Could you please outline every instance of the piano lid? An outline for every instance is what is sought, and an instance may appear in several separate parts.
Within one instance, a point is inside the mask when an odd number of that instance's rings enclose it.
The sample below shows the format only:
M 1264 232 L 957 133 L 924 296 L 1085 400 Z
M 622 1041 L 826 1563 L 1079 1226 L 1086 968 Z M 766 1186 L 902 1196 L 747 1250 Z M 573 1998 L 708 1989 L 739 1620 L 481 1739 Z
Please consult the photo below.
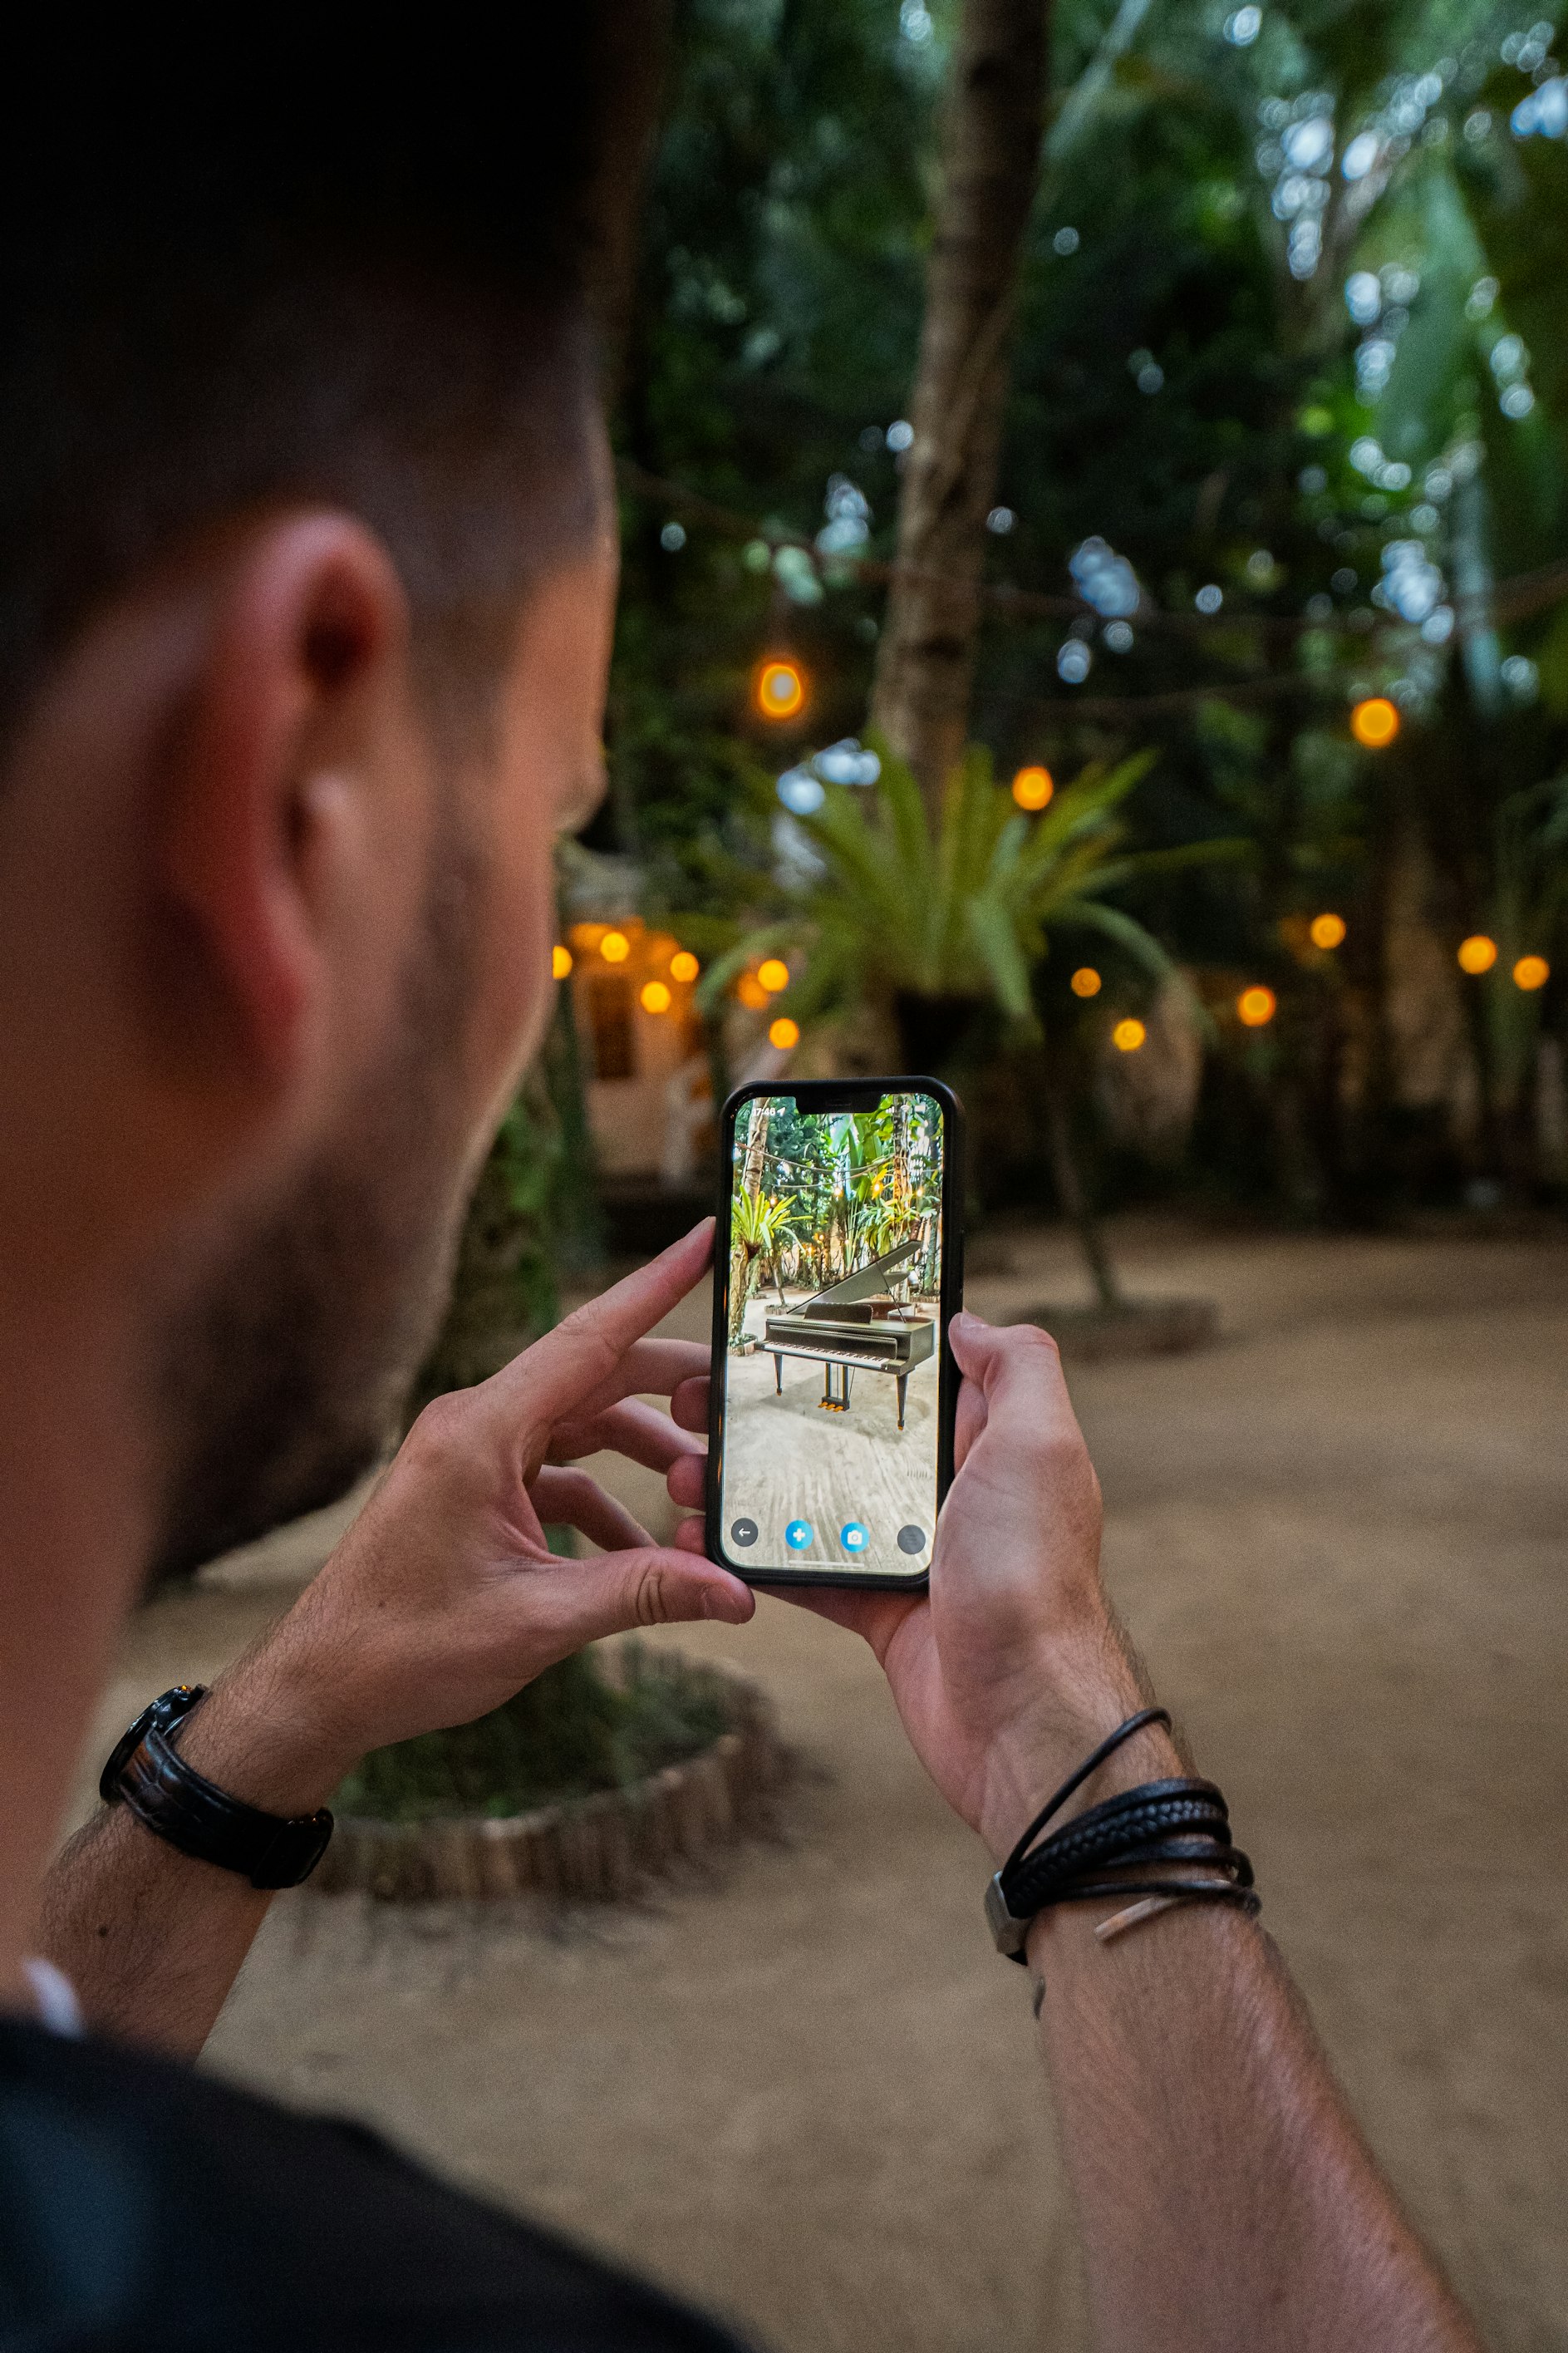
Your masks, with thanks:
M 921 1249 L 921 1237 L 917 1238 L 868 1263 L 866 1267 L 819 1292 L 803 1303 L 797 1313 L 807 1314 L 819 1309 L 830 1309 L 877 1297 L 886 1290 L 886 1275 Z

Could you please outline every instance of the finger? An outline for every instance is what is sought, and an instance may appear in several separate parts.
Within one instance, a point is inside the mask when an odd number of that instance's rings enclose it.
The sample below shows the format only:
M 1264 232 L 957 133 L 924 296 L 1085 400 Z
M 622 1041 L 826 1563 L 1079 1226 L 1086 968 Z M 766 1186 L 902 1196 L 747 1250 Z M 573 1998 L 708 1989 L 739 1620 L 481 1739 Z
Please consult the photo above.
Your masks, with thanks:
M 552 1570 L 531 1579 L 531 1614 L 550 1625 L 562 1656 L 607 1634 L 658 1624 L 711 1620 L 732 1624 L 745 1623 L 754 1613 L 754 1598 L 743 1582 L 688 1550 L 649 1546 L 633 1551 L 609 1551 L 585 1561 L 561 1564 L 559 1575 Z
M 548 1468 L 539 1472 L 529 1492 L 540 1521 L 572 1526 L 605 1550 L 631 1550 L 648 1546 L 653 1541 L 647 1530 L 623 1506 L 609 1495 L 589 1473 L 580 1471 Z
M 985 1403 L 985 1430 L 1005 1444 L 1034 1451 L 1076 1426 L 1055 1340 L 1037 1325 L 1024 1324 L 997 1328 L 965 1312 L 953 1318 L 951 1330 L 954 1356 L 964 1376 L 980 1388 Z
M 711 1253 L 714 1221 L 710 1217 L 646 1266 L 575 1311 L 484 1385 L 496 1413 L 521 1419 L 542 1393 L 552 1399 L 552 1419 L 589 1398 L 611 1376 L 622 1356 L 688 1293 L 707 1270 Z M 669 1387 L 694 1368 L 688 1364 L 672 1376 Z
M 924 1594 L 879 1594 L 866 1590 L 803 1586 L 763 1586 L 757 1588 L 861 1636 L 872 1649 L 879 1662 L 885 1660 L 889 1647 L 911 1611 L 925 1605 Z
M 670 1417 L 681 1430 L 706 1433 L 709 1426 L 711 1382 L 705 1370 L 701 1375 L 684 1379 L 670 1393 Z
M 683 1507 L 700 1507 L 704 1501 L 707 1473 L 707 1454 L 703 1451 L 684 1455 L 671 1464 L 667 1473 L 666 1485 L 671 1501 Z
M 672 1541 L 675 1548 L 693 1552 L 706 1556 L 706 1517 L 700 1514 L 683 1519 L 677 1524 Z
M 608 1409 L 599 1415 L 558 1423 L 549 1435 L 547 1461 L 566 1463 L 603 1451 L 613 1451 L 647 1468 L 663 1472 L 685 1455 L 704 1452 L 699 1440 L 676 1426 L 670 1416 L 636 1399 Z
M 710 1349 L 699 1344 L 677 1340 L 644 1338 L 634 1342 L 621 1353 L 605 1376 L 590 1388 L 581 1391 L 570 1406 L 575 1415 L 592 1415 L 627 1397 L 642 1394 L 669 1397 L 676 1388 L 695 1377 L 707 1375 L 710 1360 Z

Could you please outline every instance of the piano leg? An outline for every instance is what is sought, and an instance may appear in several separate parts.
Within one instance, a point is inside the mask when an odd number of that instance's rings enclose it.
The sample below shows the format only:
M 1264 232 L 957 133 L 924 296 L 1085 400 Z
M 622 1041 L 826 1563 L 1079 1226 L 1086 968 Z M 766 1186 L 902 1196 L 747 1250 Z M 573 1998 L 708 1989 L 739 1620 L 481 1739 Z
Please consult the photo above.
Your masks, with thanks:
M 773 1359 L 775 1369 L 775 1395 L 782 1395 L 782 1356 L 780 1353 L 773 1351 Z
M 908 1376 L 904 1374 L 896 1375 L 898 1415 L 898 1428 L 902 1432 L 904 1426 L 905 1400 Z

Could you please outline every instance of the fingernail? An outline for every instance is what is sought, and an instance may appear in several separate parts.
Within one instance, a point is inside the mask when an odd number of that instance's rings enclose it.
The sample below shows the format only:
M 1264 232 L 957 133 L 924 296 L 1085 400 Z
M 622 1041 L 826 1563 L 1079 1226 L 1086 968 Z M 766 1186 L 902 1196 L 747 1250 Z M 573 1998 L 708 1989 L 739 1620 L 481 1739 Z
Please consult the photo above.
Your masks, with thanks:
M 745 1623 L 752 1614 L 754 1604 L 749 1590 L 742 1585 L 728 1585 L 721 1588 L 706 1588 L 703 1596 L 702 1613 L 705 1618 L 733 1624 Z

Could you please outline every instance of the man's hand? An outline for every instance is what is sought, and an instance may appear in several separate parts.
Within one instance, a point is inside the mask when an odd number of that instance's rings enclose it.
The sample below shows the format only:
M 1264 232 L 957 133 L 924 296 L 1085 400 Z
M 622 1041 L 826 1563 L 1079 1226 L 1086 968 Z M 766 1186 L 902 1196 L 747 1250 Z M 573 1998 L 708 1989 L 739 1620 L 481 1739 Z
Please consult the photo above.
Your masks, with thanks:
M 952 1324 L 952 1349 L 964 1377 L 958 1400 L 954 1479 L 939 1520 L 928 1592 L 917 1595 L 827 1588 L 780 1588 L 790 1599 L 865 1635 L 881 1662 L 912 1745 L 946 1799 L 1001 1858 L 1058 1781 L 1121 1719 L 1145 1703 L 1100 1581 L 1100 1490 L 1068 1399 L 1054 1341 L 1033 1325 L 994 1329 L 966 1314 Z M 701 1456 L 680 1455 L 666 1474 L 672 1498 L 688 1506 L 701 1500 Z M 674 1395 L 675 1418 L 689 1429 L 706 1427 L 706 1383 L 691 1382 Z M 688 1521 L 676 1541 L 697 1551 L 704 1544 L 700 1521 Z M 1147 1778 L 1150 1733 L 1136 1742 L 1142 1758 L 1133 1778 Z
M 666 1473 L 681 1459 L 702 1460 L 700 1445 L 637 1393 L 668 1394 L 707 1371 L 706 1347 L 645 1336 L 706 1271 L 712 1241 L 708 1221 L 659 1258 L 574 1314 L 489 1380 L 426 1407 L 356 1522 L 289 1615 L 219 1682 L 181 1743 L 192 1761 L 238 1795 L 276 1810 L 299 1811 L 321 1803 L 366 1749 L 475 1718 L 503 1702 L 547 1666 L 603 1635 L 641 1625 L 705 1617 L 743 1622 L 755 1606 L 745 1584 L 689 1551 L 663 1548 L 575 1462 L 605 1449 Z M 605 1550 L 580 1560 L 552 1554 L 544 1524 L 570 1524 Z

